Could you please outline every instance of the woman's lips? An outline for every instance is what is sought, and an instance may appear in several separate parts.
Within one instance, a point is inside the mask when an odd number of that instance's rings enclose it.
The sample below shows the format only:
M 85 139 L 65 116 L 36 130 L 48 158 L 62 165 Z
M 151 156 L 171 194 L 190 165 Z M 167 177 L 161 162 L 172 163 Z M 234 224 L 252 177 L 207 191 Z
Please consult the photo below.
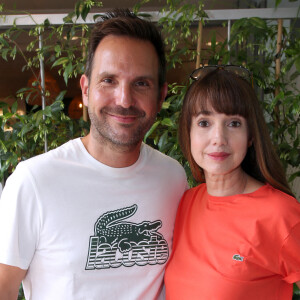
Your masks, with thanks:
M 225 152 L 211 152 L 213 153 L 208 153 L 208 156 L 212 159 L 217 161 L 221 161 L 226 159 L 230 154 Z

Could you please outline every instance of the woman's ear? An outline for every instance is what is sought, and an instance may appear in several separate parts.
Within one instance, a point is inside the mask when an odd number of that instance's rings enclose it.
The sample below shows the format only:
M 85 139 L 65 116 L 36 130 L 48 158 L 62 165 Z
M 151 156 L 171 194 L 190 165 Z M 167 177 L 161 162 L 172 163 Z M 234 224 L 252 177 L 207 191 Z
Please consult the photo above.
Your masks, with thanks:
M 253 144 L 253 140 L 251 137 L 248 141 L 248 148 L 252 146 Z

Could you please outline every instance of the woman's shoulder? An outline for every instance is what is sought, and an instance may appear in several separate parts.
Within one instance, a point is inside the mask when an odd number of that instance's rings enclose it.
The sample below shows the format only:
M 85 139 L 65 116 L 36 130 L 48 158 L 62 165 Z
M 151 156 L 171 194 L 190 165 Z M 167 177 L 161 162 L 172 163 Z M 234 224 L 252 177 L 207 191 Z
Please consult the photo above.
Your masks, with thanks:
M 271 200 L 275 201 L 275 200 L 279 201 L 279 202 L 288 200 L 289 201 L 294 202 L 299 204 L 299 203 L 296 198 L 274 187 L 268 183 L 266 183 L 258 188 L 254 193 L 257 195 L 266 197 L 270 197 Z
M 294 202 L 298 202 L 295 198 L 280 190 L 275 188 L 271 184 L 267 183 L 263 183 L 250 176 L 248 176 L 247 183 L 247 185 L 245 189 L 244 194 L 247 194 L 259 197 L 263 195 L 264 198 L 269 197 L 273 200 L 284 201 L 287 199 Z
M 287 194 L 282 191 L 275 188 L 268 183 L 248 195 L 254 200 L 256 200 L 256 205 L 263 207 L 264 205 L 268 212 L 274 216 L 282 217 L 286 218 L 291 215 L 296 215 L 300 218 L 300 204 L 297 199 L 288 194 Z
M 265 185 L 265 184 L 248 175 L 247 177 L 247 181 L 246 186 L 244 192 L 245 194 L 252 193 L 258 190 Z
M 194 187 L 192 187 L 185 191 L 185 192 L 182 197 L 180 204 L 181 207 L 193 206 L 194 203 L 200 199 L 202 199 L 205 194 L 207 194 L 206 184 L 204 183 L 202 183 Z
M 186 191 L 184 195 L 184 197 L 191 197 L 196 194 L 201 193 L 206 193 L 207 189 L 206 188 L 206 184 L 204 183 L 200 183 L 200 184 L 194 187 L 192 187 L 187 190 Z

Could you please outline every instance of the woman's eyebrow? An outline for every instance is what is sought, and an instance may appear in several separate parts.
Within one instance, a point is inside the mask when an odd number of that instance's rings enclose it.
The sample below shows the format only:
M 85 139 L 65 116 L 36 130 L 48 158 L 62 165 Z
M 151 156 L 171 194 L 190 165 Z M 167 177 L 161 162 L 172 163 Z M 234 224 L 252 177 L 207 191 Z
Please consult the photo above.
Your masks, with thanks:
M 197 112 L 196 113 L 195 115 L 197 116 L 201 115 L 205 115 L 208 116 L 213 114 L 213 112 L 205 110 Z

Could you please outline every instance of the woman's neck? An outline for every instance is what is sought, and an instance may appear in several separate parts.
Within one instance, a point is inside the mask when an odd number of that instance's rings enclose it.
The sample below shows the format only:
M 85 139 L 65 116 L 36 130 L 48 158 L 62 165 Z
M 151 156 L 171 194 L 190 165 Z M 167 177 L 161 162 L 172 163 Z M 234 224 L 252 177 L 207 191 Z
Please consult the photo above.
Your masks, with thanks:
M 205 178 L 207 187 L 207 191 L 210 195 L 220 197 L 230 196 L 233 195 L 251 193 L 255 191 L 265 184 L 250 176 L 244 172 L 241 168 L 239 168 L 228 174 L 222 175 L 214 175 L 205 173 Z
M 229 196 L 239 194 L 243 194 L 247 190 L 248 176 L 241 168 L 239 168 L 227 174 L 221 175 L 209 174 L 205 173 L 205 177 L 207 188 L 208 193 L 213 196 Z

